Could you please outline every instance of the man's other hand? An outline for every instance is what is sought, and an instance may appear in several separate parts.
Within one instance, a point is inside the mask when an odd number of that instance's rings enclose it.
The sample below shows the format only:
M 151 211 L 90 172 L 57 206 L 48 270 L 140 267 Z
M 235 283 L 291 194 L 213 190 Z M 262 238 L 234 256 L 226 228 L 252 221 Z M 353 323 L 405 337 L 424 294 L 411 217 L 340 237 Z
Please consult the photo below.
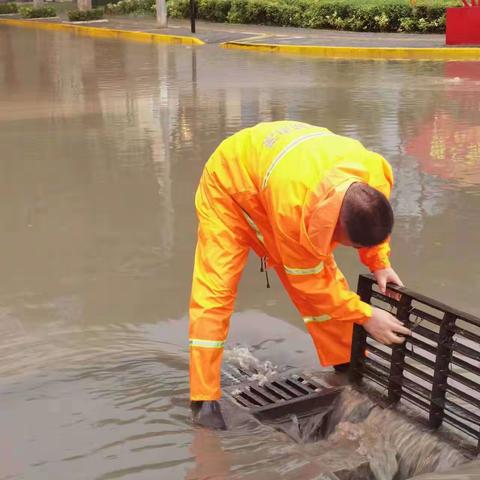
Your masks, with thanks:
M 411 335 L 411 331 L 404 326 L 398 319 L 389 313 L 379 308 L 373 307 L 372 312 L 372 317 L 363 324 L 363 326 L 368 333 L 376 340 L 386 345 L 397 344 L 402 344 L 405 340 L 405 335 Z
M 380 269 L 373 272 L 381 293 L 386 294 L 387 283 L 392 283 L 399 286 L 403 287 L 404 285 L 403 283 L 395 271 L 391 268 L 386 268 L 384 269 Z M 398 299 L 398 295 L 392 292 L 392 298 Z

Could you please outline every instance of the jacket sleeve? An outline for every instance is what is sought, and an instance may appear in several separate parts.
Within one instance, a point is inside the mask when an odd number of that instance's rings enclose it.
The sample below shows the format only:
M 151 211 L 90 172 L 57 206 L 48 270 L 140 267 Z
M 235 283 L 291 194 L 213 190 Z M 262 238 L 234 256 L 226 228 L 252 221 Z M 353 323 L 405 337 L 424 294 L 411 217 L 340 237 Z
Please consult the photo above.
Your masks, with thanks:
M 277 234 L 277 244 L 288 281 L 296 298 L 305 322 L 335 320 L 354 322 L 361 325 L 372 316 L 372 307 L 366 303 L 362 302 L 357 294 L 350 290 L 344 276 L 338 268 L 332 254 L 322 258 L 311 257 L 307 251 L 301 248 L 297 242 Z
M 380 269 L 389 268 L 391 264 L 389 258 L 390 252 L 390 248 L 389 241 L 387 241 L 377 246 L 366 248 L 361 248 L 358 250 L 360 259 L 363 264 L 369 268 L 371 272 L 373 272 Z

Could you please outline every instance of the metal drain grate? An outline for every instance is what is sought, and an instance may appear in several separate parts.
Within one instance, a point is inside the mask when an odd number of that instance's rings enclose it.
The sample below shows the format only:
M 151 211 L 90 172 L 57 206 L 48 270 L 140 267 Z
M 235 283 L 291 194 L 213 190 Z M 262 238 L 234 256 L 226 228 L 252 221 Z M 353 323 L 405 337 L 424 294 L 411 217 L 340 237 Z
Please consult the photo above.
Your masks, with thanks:
M 299 419 L 312 416 L 324 412 L 330 411 L 334 403 L 342 389 L 323 386 L 314 379 L 305 375 L 292 374 L 287 376 L 280 376 L 267 382 L 252 382 L 242 385 L 238 385 L 227 390 L 234 401 L 239 405 L 247 409 L 259 420 L 264 423 L 277 424 L 288 422 L 293 414 Z
M 356 326 L 354 330 L 350 374 L 350 380 L 358 384 L 364 376 L 382 387 L 382 393 L 391 405 L 404 399 L 428 413 L 428 422 L 431 427 L 438 428 L 445 422 L 476 440 L 476 451 L 480 452 L 480 319 L 403 288 L 391 288 L 401 296 L 399 300 L 393 299 L 378 292 L 374 277 L 370 275 L 361 275 L 359 279 L 358 292 L 363 301 L 390 311 L 414 332 L 403 345 L 391 348 L 374 341 L 361 326 Z

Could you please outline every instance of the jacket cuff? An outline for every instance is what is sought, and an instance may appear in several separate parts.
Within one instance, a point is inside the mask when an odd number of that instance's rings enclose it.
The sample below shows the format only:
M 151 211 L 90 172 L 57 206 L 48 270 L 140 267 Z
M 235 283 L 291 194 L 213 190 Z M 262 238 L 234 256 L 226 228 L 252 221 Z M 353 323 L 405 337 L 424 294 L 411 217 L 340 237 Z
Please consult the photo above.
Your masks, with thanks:
M 384 258 L 378 258 L 373 261 L 369 263 L 368 267 L 372 273 L 376 271 L 377 270 L 379 270 L 392 267 L 391 266 L 391 264 L 388 258 Z

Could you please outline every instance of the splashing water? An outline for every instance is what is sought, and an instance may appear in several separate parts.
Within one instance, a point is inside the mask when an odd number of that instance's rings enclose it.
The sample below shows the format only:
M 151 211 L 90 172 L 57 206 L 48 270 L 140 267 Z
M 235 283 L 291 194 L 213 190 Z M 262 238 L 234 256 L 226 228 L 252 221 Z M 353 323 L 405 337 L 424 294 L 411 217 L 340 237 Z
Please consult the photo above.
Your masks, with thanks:
M 278 367 L 268 360 L 263 362 L 254 356 L 247 347 L 236 346 L 230 350 L 226 350 L 224 353 L 225 362 L 241 371 L 248 376 L 248 381 L 257 381 L 259 385 L 263 385 L 273 377 L 279 373 Z

